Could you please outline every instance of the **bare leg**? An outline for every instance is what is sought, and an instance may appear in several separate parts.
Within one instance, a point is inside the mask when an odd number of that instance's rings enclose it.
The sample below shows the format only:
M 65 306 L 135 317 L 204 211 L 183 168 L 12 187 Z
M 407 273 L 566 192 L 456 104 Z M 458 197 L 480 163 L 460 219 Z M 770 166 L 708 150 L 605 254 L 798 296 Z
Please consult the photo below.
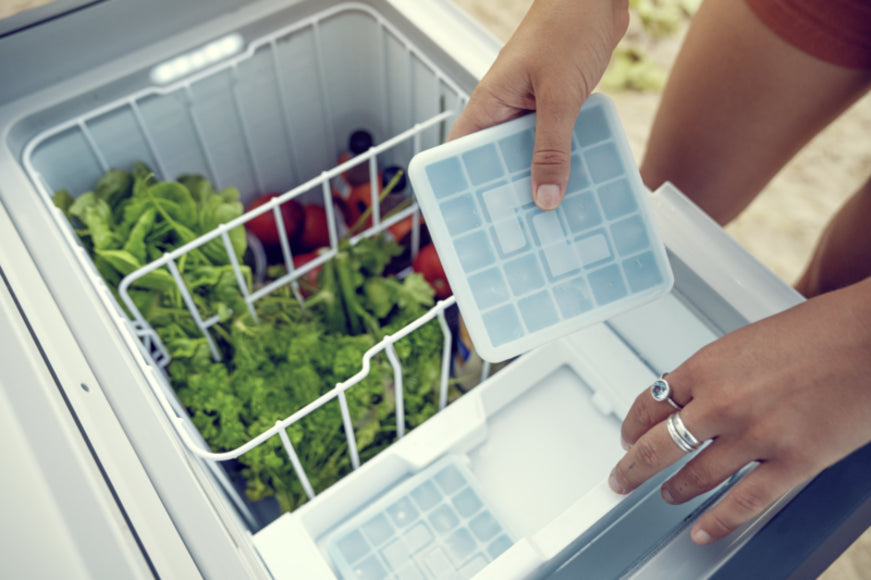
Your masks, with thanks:
M 818 243 L 814 254 L 806 270 L 796 285 L 796 289 L 804 295 L 810 297 L 856 283 L 871 275 L 871 180 L 869 180 L 853 195 L 835 215 L 825 229 Z
M 738 215 L 793 155 L 824 127 L 864 94 L 871 83 L 871 73 L 842 68 L 823 62 L 791 46 L 769 30 L 741 0 L 706 0 L 695 17 L 672 71 L 653 125 L 641 171 L 647 185 L 654 189 L 664 181 L 671 181 L 720 223 L 726 223 Z

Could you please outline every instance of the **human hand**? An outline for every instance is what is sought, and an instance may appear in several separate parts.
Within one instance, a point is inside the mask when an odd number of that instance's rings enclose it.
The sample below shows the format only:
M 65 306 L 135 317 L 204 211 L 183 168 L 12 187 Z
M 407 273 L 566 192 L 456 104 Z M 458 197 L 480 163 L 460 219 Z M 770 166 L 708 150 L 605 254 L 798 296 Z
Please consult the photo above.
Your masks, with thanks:
M 766 509 L 781 496 L 871 440 L 871 302 L 871 277 L 862 282 L 812 299 L 789 310 L 740 329 L 704 347 L 666 377 L 671 386 L 672 399 L 684 408 L 679 413 L 688 430 L 700 440 L 713 440 L 662 486 L 661 493 L 666 503 L 679 504 L 712 489 L 753 460 L 760 463 L 694 524 L 691 535 L 696 544 L 707 544 L 725 536 Z M 617 493 L 628 493 L 657 472 L 684 456 L 668 433 L 665 420 L 676 410 L 666 401 L 656 402 L 647 390 L 636 399 L 624 421 L 621 434 L 628 451 L 611 473 L 610 484 Z
M 449 140 L 507 121 L 533 110 L 537 111 L 536 133 L 531 172 L 533 196 L 540 209 L 554 209 L 561 203 L 568 182 L 570 167 L 571 136 L 575 120 L 583 103 L 596 85 L 607 67 L 612 51 L 629 26 L 628 0 L 536 0 L 513 35 L 500 52 L 495 62 L 473 92 L 467 105 L 449 133 Z

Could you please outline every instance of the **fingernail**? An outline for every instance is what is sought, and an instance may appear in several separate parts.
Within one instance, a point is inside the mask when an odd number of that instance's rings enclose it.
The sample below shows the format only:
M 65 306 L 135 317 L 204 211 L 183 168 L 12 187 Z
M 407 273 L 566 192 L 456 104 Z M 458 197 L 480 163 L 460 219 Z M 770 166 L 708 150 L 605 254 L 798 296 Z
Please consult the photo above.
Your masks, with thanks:
M 619 494 L 624 494 L 625 490 L 622 485 L 621 486 L 617 480 L 616 472 L 612 471 L 609 477 L 609 485 L 613 491 Z
M 699 545 L 705 545 L 710 544 L 713 540 L 709 533 L 702 529 L 694 529 L 691 534 L 691 537 L 694 542 Z
M 662 496 L 664 501 L 669 504 L 673 504 L 675 503 L 674 498 L 670 491 L 666 488 L 662 488 L 661 493 Z
M 631 448 L 631 446 L 621 435 L 620 442 L 623 449 L 627 451 Z
M 559 196 L 560 190 L 559 186 L 552 184 L 545 184 L 538 187 L 536 193 L 536 203 L 540 208 L 549 210 L 554 209 L 559 205 Z

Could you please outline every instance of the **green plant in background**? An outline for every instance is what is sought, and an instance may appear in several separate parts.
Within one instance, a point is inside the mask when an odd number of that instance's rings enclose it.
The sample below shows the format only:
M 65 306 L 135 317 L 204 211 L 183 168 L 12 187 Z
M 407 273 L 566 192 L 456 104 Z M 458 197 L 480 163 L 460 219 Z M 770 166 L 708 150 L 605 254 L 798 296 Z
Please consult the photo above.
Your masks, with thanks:
M 613 92 L 620 91 L 659 92 L 664 86 L 667 75 L 666 69 L 647 58 L 640 48 L 622 43 L 616 47 L 608 68 L 600 81 L 600 85 L 604 90 Z
M 672 39 L 681 31 L 698 9 L 702 0 L 630 0 L 629 4 L 632 21 L 629 31 L 615 50 L 608 68 L 602 78 L 600 86 L 607 91 L 624 91 L 657 92 L 663 88 L 667 74 L 667 70 L 648 55 L 656 44 L 667 39 Z

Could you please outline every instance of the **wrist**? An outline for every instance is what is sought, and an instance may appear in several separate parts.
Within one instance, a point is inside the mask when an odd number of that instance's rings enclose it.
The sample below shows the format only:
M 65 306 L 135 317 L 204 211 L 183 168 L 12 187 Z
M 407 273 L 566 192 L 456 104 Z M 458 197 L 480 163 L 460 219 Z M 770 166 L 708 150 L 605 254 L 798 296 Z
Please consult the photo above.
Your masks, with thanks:
M 602 39 L 606 41 L 609 49 L 613 50 L 625 34 L 628 28 L 630 19 L 629 0 L 535 0 L 529 10 L 527 16 L 536 13 L 545 12 L 544 21 L 550 20 L 559 23 L 567 23 L 587 25 L 593 23 L 600 25 Z M 588 30 L 588 26 L 582 26 L 579 30 Z
M 630 20 L 629 4 L 627 0 L 610 0 L 613 17 L 613 47 L 617 47 L 616 46 L 627 32 Z

